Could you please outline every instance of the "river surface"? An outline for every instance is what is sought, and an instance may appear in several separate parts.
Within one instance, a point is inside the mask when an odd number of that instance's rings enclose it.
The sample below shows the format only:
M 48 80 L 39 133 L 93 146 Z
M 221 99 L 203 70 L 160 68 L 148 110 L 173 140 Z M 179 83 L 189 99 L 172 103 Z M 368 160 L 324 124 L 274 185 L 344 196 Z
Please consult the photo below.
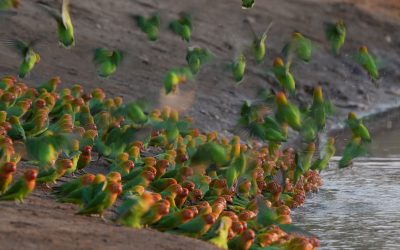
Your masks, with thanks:
M 337 161 L 341 158 L 335 157 L 328 170 L 322 173 L 324 184 L 319 192 L 308 197 L 304 206 L 293 211 L 293 222 L 318 236 L 321 241 L 321 249 L 400 249 L 400 131 L 395 132 L 391 131 L 378 136 L 370 148 L 370 156 L 357 159 L 352 167 L 338 170 Z

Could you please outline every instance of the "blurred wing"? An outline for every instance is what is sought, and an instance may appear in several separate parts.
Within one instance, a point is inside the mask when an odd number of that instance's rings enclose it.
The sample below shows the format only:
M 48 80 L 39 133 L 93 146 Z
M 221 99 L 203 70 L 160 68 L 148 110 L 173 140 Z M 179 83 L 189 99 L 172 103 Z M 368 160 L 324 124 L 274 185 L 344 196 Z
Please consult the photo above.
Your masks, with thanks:
M 62 5 L 61 15 L 62 21 L 64 25 L 64 27 L 68 27 L 73 25 L 72 24 L 69 12 L 69 8 L 70 0 L 63 0 Z
M 95 49 L 94 54 L 94 59 L 93 59 L 96 64 L 100 64 L 108 60 L 109 60 L 110 57 L 112 52 L 111 52 L 106 49 L 102 48 L 97 48 L 99 49 Z

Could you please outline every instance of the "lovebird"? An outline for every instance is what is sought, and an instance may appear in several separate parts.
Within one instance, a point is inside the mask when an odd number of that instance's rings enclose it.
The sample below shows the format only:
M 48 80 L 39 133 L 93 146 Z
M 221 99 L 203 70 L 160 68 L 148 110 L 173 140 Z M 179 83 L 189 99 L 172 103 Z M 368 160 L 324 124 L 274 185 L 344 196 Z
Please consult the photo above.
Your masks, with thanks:
M 57 160 L 55 164 L 55 168 L 50 168 L 46 170 L 40 170 L 36 180 L 36 183 L 56 183 L 56 180 L 61 177 L 66 173 L 66 171 L 72 167 L 72 161 L 68 159 L 63 159 L 61 160 Z
M 171 213 L 161 218 L 161 220 L 156 224 L 152 227 L 160 231 L 165 231 L 170 230 L 179 226 L 180 225 L 189 221 L 195 216 L 194 212 L 190 209 L 186 208 L 187 209 L 181 209 L 183 210 L 177 212 Z
M 293 60 L 293 56 L 295 55 L 296 56 L 301 60 L 307 63 L 310 62 L 312 54 L 312 44 L 311 40 L 302 35 L 300 32 L 294 32 L 292 36 L 292 37 L 291 41 L 286 44 L 283 49 L 282 52 L 289 64 L 291 64 Z
M 335 23 L 325 23 L 324 25 L 326 38 L 329 42 L 330 43 L 332 52 L 336 55 L 338 55 L 340 50 L 344 43 L 346 38 L 346 27 L 343 21 L 344 20 L 340 20 Z
M 327 101 L 324 100 L 324 98 L 323 91 L 321 86 L 317 86 L 314 88 L 313 95 L 313 100 L 312 104 L 309 109 L 309 115 L 315 122 L 315 124 L 320 132 L 322 130 L 325 128 L 327 116 L 333 112 L 333 106 L 331 102 Z
M 54 76 L 56 77 L 52 77 L 49 81 L 43 83 L 36 88 L 39 92 L 40 91 L 43 89 L 50 93 L 55 93 L 57 89 L 57 88 L 61 83 L 61 78 L 57 76 Z
M 359 137 L 361 137 L 364 141 L 369 142 L 373 141 L 372 140 L 369 132 L 367 128 L 363 123 L 363 121 L 362 119 L 358 119 L 355 113 L 353 112 L 349 112 L 348 117 L 347 123 L 351 130 L 353 135 Z
M 312 164 L 311 169 L 313 170 L 317 170 L 320 172 L 328 167 L 329 162 L 330 160 L 334 155 L 336 151 L 335 143 L 335 139 L 333 137 L 329 137 L 320 154 L 319 158 Z
M 121 62 L 123 58 L 123 52 L 119 50 L 113 50 L 113 51 L 103 48 L 99 48 L 94 51 L 94 56 L 93 60 L 94 62 L 97 66 L 98 75 L 101 77 L 106 78 L 110 76 L 116 72 L 117 68 Z
M 37 170 L 33 169 L 29 169 L 25 171 L 23 176 L 15 183 L 4 193 L 0 196 L 0 201 L 11 200 L 19 201 L 22 203 L 24 198 L 25 198 L 34 190 L 36 183 L 36 179 L 38 172 Z
M 65 196 L 74 191 L 82 187 L 90 184 L 94 182 L 95 175 L 89 173 L 83 175 L 78 178 L 65 183 L 60 186 L 54 187 L 53 188 L 53 193 L 58 197 L 60 197 Z
M 302 126 L 302 122 L 300 112 L 297 106 L 296 106 L 292 104 L 287 100 L 286 96 L 283 92 L 279 92 L 276 96 L 276 100 L 277 108 L 276 117 L 278 121 L 282 123 L 286 123 L 292 128 L 297 131 L 300 130 Z
M 92 147 L 90 146 L 85 146 L 82 150 L 82 151 L 79 157 L 77 164 L 77 170 L 81 170 L 83 169 L 90 164 L 92 157 L 91 153 L 92 151 Z
M 228 243 L 229 249 L 236 250 L 249 250 L 254 241 L 255 237 L 255 232 L 251 229 L 246 229 L 239 235 L 230 240 L 229 241 Z
M 200 66 L 212 60 L 215 56 L 209 49 L 195 46 L 192 46 L 188 48 L 186 56 L 186 60 L 190 69 L 193 74 L 197 74 L 200 70 Z
M 272 23 L 270 23 L 270 24 L 267 28 L 261 35 L 262 36 L 257 35 L 253 30 L 252 26 L 251 26 L 250 22 L 247 23 L 249 24 L 251 31 L 252 29 L 254 38 L 252 44 L 252 52 L 257 64 L 259 64 L 264 60 L 266 53 L 266 42 L 267 36 L 269 31 L 272 26 Z
M 34 49 L 34 42 L 26 43 L 20 40 L 16 39 L 11 39 L 13 40 L 8 41 L 9 45 L 13 47 L 20 55 L 22 57 L 22 61 L 19 66 L 18 75 L 20 78 L 24 78 L 29 75 L 29 74 L 33 69 L 40 61 L 40 56 Z
M 151 207 L 141 218 L 141 224 L 145 226 L 147 226 L 152 225 L 160 220 L 160 219 L 169 214 L 169 212 L 170 204 L 168 200 L 160 200 L 151 206 Z
M 197 216 L 193 219 L 185 223 L 180 225 L 176 228 L 167 232 L 177 233 L 188 236 L 197 238 L 205 234 L 211 227 L 216 221 L 216 216 L 211 213 L 206 213 L 208 214 L 199 215 Z
M 255 4 L 255 0 L 242 0 L 242 9 L 247 9 L 252 8 Z
M 284 64 L 283 59 L 278 57 L 274 61 L 272 70 L 276 78 L 282 87 L 286 90 L 293 94 L 295 91 L 295 80 L 289 69 L 289 64 Z
M 19 7 L 20 3 L 21 0 L 0 0 L 0 11 L 7 11 L 13 8 L 15 8 L 15 9 Z
M 361 46 L 358 53 L 355 56 L 355 60 L 362 66 L 364 70 L 366 70 L 368 74 L 374 82 L 376 86 L 377 85 L 376 81 L 379 79 L 380 75 L 379 76 L 379 71 L 377 66 L 376 61 L 373 56 L 369 53 L 367 46 Z
M 166 74 L 164 78 L 164 86 L 166 93 L 167 94 L 176 92 L 179 84 L 185 83 L 189 80 L 193 80 L 193 75 L 191 69 L 187 67 L 183 67 L 179 68 L 176 68 L 169 70 Z
M 303 173 L 307 172 L 311 167 L 312 161 L 316 150 L 316 146 L 314 142 L 310 142 L 307 146 L 303 153 L 300 155 L 301 159 L 301 164 L 303 168 Z
M 70 15 L 69 10 L 69 8 L 70 0 L 62 0 L 61 12 L 49 6 L 45 3 L 41 2 L 37 2 L 56 20 L 57 24 L 58 32 L 58 37 L 60 44 L 62 44 L 65 48 L 69 48 L 75 45 L 74 29 Z
M 157 41 L 159 36 L 160 16 L 157 14 L 147 18 L 143 16 L 136 16 L 134 17 L 136 21 L 138 26 L 141 30 L 142 31 L 147 34 L 148 39 L 151 41 Z
M 208 233 L 203 237 L 204 239 L 220 248 L 224 249 L 228 249 L 228 238 L 229 230 L 231 229 L 232 225 L 232 220 L 230 217 L 226 216 L 222 216 L 212 227 Z
M 15 162 L 5 162 L 0 168 L 0 194 L 2 194 L 7 190 L 13 179 L 13 175 L 16 170 L 16 166 Z
M 343 152 L 342 157 L 339 161 L 339 168 L 344 168 L 351 165 L 353 160 L 354 159 L 365 154 L 366 153 L 366 149 L 362 143 L 362 138 L 357 136 L 353 136 L 353 137 L 350 141 L 346 146 Z
M 104 212 L 114 204 L 118 196 L 118 195 L 122 193 L 122 185 L 116 182 L 112 182 L 107 184 L 107 186 L 105 190 L 98 193 L 88 202 L 86 206 L 85 206 L 76 213 L 79 214 L 88 214 L 86 215 L 95 214 L 99 214 L 101 218 L 103 218 Z
M 146 192 L 140 196 L 136 195 L 131 196 L 124 200 L 123 204 L 119 208 L 118 206 L 117 215 L 115 221 L 120 224 L 130 227 L 135 228 L 142 228 L 141 220 L 142 216 L 149 210 L 152 204 L 154 204 L 154 198 L 150 193 Z
M 185 13 L 181 13 L 178 19 L 173 21 L 169 24 L 169 28 L 176 34 L 180 36 L 183 40 L 189 42 L 191 38 L 192 32 L 192 19 L 190 15 Z
M 246 59 L 243 53 L 241 53 L 237 59 L 230 64 L 232 65 L 230 65 L 234 79 L 236 83 L 236 84 L 240 84 L 242 81 L 243 80 L 246 68 Z

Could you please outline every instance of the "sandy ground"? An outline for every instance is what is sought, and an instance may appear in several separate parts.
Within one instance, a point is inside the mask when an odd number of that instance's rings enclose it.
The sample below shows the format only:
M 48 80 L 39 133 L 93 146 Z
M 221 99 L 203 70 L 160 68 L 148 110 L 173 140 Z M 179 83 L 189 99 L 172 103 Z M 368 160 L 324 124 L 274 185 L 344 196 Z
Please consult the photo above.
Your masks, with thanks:
M 362 112 L 372 112 L 380 107 L 397 105 L 400 97 L 400 21 L 400 5 L 399 1 L 283 0 L 258 1 L 254 9 L 245 11 L 240 8 L 240 1 L 222 0 L 215 1 L 207 0 L 152 0 L 120 0 L 72 1 L 71 11 L 76 33 L 77 46 L 69 50 L 59 47 L 56 41 L 55 23 L 35 2 L 26 0 L 14 16 L 0 15 L 0 38 L 19 38 L 27 41 L 39 39 L 37 49 L 43 59 L 25 82 L 36 85 L 56 75 L 61 76 L 64 86 L 80 83 L 89 89 L 101 86 L 110 94 L 123 96 L 127 100 L 143 98 L 162 105 L 166 104 L 178 107 L 193 115 L 198 126 L 205 130 L 216 130 L 226 134 L 231 133 L 237 118 L 240 106 L 245 99 L 254 99 L 260 87 L 277 89 L 277 82 L 265 73 L 293 31 L 298 30 L 316 41 L 313 60 L 309 65 L 300 64 L 294 65 L 293 72 L 297 80 L 298 94 L 297 102 L 304 103 L 310 100 L 313 86 L 319 83 L 323 85 L 326 92 L 338 107 L 338 117 L 342 118 L 350 108 Z M 148 230 L 136 231 L 105 223 L 98 219 L 74 215 L 75 207 L 56 203 L 49 195 L 47 190 L 39 189 L 20 206 L 10 203 L 0 203 L 0 243 L 4 249 L 78 249 L 127 249 L 183 249 L 190 245 L 194 249 L 213 248 L 208 244 L 182 237 L 178 238 Z M 191 45 L 206 46 L 217 55 L 217 59 L 202 69 L 195 82 L 183 87 L 178 96 L 168 98 L 160 94 L 164 74 L 171 68 L 185 65 L 186 44 L 167 29 L 168 22 L 176 17 L 182 10 L 193 14 L 194 22 L 194 32 Z M 273 25 L 267 41 L 267 60 L 257 67 L 250 59 L 245 81 L 239 86 L 235 86 L 228 71 L 224 71 L 224 65 L 250 44 L 252 40 L 250 31 L 243 21 L 248 16 L 255 20 L 254 29 L 261 34 L 271 21 Z M 98 47 L 120 48 L 126 53 L 123 63 L 115 75 L 106 80 L 98 78 L 92 62 L 92 50 Z M 383 67 L 380 88 L 376 89 L 364 72 L 351 59 L 351 55 L 363 44 L 368 45 L 371 52 L 379 58 Z M 348 39 L 339 58 L 329 54 L 322 27 L 324 21 L 334 21 L 341 17 L 348 25 Z M 136 27 L 131 15 L 140 14 L 150 14 L 160 12 L 163 27 L 159 41 L 155 43 L 148 42 L 145 35 Z M 18 55 L 4 46 L 0 46 L 0 75 L 15 74 L 19 61 Z M 58 1 L 46 1 L 56 6 Z

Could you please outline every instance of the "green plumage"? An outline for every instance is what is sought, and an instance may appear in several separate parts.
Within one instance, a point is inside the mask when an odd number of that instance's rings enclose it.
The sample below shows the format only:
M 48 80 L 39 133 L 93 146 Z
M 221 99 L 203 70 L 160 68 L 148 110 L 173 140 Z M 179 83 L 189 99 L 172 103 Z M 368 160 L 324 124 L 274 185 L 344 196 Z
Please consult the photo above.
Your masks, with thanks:
M 344 43 L 346 38 L 346 28 L 343 22 L 344 21 L 339 21 L 335 23 L 325 23 L 325 33 L 326 37 L 329 42 L 330 43 L 332 52 L 336 55 L 338 55 L 340 50 Z
M 100 77 L 102 77 L 106 78 L 110 76 L 116 72 L 117 68 L 121 62 L 123 58 L 123 54 L 121 51 L 117 50 L 111 51 L 104 48 L 99 48 L 95 50 L 94 55 L 93 61 L 97 66 L 98 73 Z
M 143 32 L 147 34 L 147 36 L 150 41 L 157 41 L 159 36 L 160 17 L 156 14 L 147 18 L 143 16 L 135 16 L 136 21 L 138 26 Z

